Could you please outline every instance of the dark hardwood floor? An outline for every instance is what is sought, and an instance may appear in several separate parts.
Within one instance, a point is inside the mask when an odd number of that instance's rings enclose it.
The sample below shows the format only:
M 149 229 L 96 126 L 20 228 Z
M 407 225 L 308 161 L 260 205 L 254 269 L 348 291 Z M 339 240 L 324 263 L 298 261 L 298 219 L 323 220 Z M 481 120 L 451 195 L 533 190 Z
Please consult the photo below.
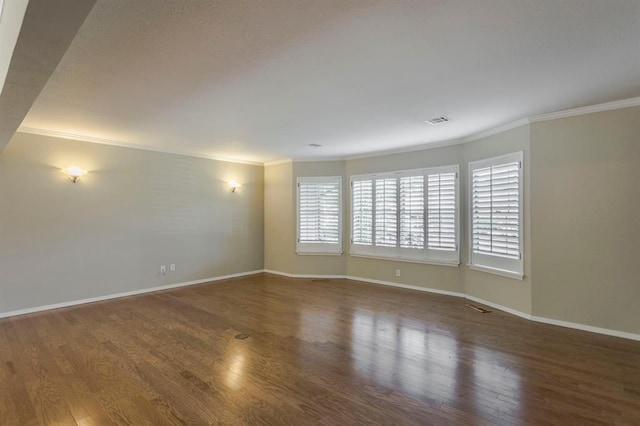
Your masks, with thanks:
M 57 424 L 100 425 L 123 424 L 139 425 L 188 424 L 348 425 L 363 424 L 435 425 L 448 424 L 577 424 L 640 424 L 640 343 L 526 321 L 499 311 L 483 314 L 466 307 L 467 301 L 457 298 L 341 280 L 318 281 L 291 279 L 268 275 L 255 276 L 0 320 L 0 424 L 5 425 Z M 240 333 L 250 334 L 244 341 L 233 337 Z

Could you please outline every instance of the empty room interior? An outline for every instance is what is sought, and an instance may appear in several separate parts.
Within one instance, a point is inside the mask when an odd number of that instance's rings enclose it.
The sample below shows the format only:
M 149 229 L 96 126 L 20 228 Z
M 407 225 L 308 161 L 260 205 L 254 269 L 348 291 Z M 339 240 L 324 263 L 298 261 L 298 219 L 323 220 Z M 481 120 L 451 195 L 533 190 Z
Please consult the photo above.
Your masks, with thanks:
M 108 425 L 263 424 L 267 425 L 640 424 L 640 0 L 209 0 L 0 0 L 0 425 Z

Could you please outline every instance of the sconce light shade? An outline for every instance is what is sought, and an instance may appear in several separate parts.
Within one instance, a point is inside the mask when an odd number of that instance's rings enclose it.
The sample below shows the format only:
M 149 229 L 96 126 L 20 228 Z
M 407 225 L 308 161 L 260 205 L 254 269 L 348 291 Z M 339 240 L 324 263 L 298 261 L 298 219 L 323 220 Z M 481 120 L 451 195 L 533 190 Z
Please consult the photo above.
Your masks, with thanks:
M 70 177 L 70 179 L 75 183 L 76 183 L 77 179 L 81 177 L 86 175 L 88 173 L 87 171 L 75 166 L 74 166 L 66 168 L 61 171 Z
M 228 183 L 231 188 L 232 188 L 232 192 L 236 192 L 236 189 L 240 187 L 242 185 L 236 181 L 231 181 Z

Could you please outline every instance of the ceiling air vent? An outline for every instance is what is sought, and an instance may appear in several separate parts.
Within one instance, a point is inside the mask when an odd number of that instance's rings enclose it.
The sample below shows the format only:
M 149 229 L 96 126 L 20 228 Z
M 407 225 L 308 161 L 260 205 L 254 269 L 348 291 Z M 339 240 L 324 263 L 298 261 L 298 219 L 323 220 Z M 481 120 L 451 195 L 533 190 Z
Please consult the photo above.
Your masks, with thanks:
M 445 116 L 441 116 L 425 121 L 429 124 L 432 125 L 436 125 L 451 121 L 451 119 Z

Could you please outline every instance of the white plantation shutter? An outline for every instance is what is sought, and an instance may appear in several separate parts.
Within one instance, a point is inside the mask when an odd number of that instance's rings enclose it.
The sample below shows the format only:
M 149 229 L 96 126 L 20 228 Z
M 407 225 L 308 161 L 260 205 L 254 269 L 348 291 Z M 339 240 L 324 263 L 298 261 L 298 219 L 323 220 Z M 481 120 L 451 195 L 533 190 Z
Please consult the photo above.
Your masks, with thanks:
M 456 167 L 448 170 L 443 170 L 439 173 L 427 174 L 427 224 L 428 240 L 427 245 L 428 255 L 435 260 L 446 261 L 459 261 L 458 226 L 459 211 L 458 196 L 458 172 Z
M 457 247 L 456 234 L 456 183 L 457 173 L 451 172 L 452 173 L 432 174 L 428 175 L 428 212 L 427 216 L 428 230 L 428 246 L 430 249 L 454 251 Z
M 332 254 L 341 253 L 342 249 L 341 240 L 341 177 L 320 177 L 304 178 L 300 177 L 298 182 L 297 210 L 298 214 L 297 253 Z
M 375 179 L 375 245 L 379 247 L 396 247 L 398 234 L 398 221 L 397 178 Z
M 425 226 L 424 228 L 425 206 L 424 175 L 417 175 L 415 176 L 406 176 L 400 178 L 400 247 L 410 249 L 424 249 L 425 245 Z
M 492 254 L 512 258 L 519 258 L 520 253 L 519 246 L 519 163 L 509 163 L 502 165 L 474 170 L 472 194 L 474 232 L 473 237 L 473 251 L 480 253 Z
M 478 266 L 501 270 L 521 277 L 523 272 L 522 251 L 522 152 L 506 156 L 470 163 L 471 251 L 471 264 Z
M 352 244 L 368 245 L 371 246 L 373 243 L 373 180 L 361 180 L 352 182 Z
M 352 200 L 351 254 L 389 258 L 413 261 L 455 264 L 459 264 L 458 217 L 458 165 L 434 168 L 356 176 L 351 176 Z

